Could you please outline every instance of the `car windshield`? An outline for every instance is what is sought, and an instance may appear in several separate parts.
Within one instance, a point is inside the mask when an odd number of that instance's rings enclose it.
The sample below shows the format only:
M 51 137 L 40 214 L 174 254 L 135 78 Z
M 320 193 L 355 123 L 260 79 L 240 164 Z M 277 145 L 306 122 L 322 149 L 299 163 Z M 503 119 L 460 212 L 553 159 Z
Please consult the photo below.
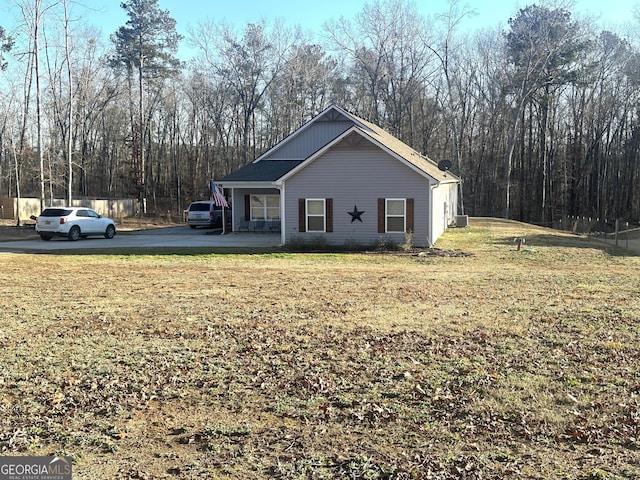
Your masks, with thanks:
M 195 204 L 191 204 L 189 210 L 192 211 L 209 211 L 210 207 L 210 204 L 206 203 L 193 203 Z
M 60 208 L 47 208 L 39 215 L 45 217 L 50 217 L 67 216 L 72 213 L 72 210 Z

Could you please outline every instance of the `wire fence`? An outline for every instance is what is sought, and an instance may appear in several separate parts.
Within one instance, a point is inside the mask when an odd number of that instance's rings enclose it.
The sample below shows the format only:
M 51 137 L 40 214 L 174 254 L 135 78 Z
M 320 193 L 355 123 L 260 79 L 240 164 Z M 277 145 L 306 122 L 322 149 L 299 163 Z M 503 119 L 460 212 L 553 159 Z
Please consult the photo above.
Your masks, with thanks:
M 620 247 L 628 249 L 640 254 L 640 224 L 623 220 L 615 219 L 603 219 L 592 217 L 564 216 L 560 219 L 556 228 L 566 231 L 570 231 L 576 234 L 586 235 L 597 238 Z

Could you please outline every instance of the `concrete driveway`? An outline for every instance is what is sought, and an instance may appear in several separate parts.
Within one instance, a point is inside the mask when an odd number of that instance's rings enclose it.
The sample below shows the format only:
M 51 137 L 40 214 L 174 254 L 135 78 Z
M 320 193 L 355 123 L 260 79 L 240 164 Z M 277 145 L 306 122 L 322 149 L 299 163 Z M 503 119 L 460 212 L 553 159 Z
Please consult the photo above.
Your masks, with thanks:
M 186 226 L 178 226 L 136 231 L 118 231 L 114 239 L 107 239 L 100 237 L 92 237 L 73 242 L 63 238 L 55 238 L 49 241 L 44 241 L 39 238 L 18 241 L 0 242 L 0 252 L 11 252 L 22 253 L 88 249 L 131 248 L 139 249 L 144 248 L 169 247 L 217 247 L 240 248 L 244 247 L 263 248 L 276 247 L 280 245 L 280 234 L 266 233 L 233 233 L 221 234 L 221 230 L 203 229 L 197 229 L 193 230 Z

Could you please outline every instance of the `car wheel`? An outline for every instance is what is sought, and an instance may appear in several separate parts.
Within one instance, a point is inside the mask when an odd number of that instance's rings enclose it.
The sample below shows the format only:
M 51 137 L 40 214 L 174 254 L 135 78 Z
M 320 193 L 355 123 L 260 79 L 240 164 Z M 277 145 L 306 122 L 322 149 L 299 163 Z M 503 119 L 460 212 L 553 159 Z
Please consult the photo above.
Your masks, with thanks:
M 80 228 L 77 226 L 72 226 L 68 233 L 68 239 L 71 241 L 76 241 L 80 239 L 81 233 Z
M 190 225 L 191 230 L 192 229 L 196 229 L 196 226 L 194 225 Z
M 108 225 L 105 232 L 104 237 L 108 239 L 112 239 L 115 235 L 116 232 L 115 227 L 116 226 L 109 224 L 111 225 Z
M 48 241 L 52 239 L 52 236 L 46 235 L 40 235 L 41 239 L 45 241 Z

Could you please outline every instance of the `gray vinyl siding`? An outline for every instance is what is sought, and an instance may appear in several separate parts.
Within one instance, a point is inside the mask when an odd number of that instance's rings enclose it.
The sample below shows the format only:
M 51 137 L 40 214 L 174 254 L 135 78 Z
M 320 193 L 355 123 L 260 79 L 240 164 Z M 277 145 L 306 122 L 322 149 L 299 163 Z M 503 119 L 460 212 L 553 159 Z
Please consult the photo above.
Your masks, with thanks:
M 333 122 L 321 121 L 317 121 L 312 127 L 299 132 L 268 153 L 261 161 L 270 160 L 279 160 L 306 159 L 344 132 L 354 125 L 352 121 L 337 121 Z
M 405 242 L 405 235 L 401 233 L 378 233 L 378 198 L 414 198 L 414 221 L 413 244 L 417 246 L 430 246 L 429 238 L 430 206 L 430 180 L 371 143 L 364 141 L 358 146 L 348 146 L 344 141 L 316 159 L 285 182 L 285 214 L 287 221 L 284 233 L 286 242 L 296 239 L 312 239 L 320 234 L 311 232 L 299 233 L 298 228 L 298 198 L 333 198 L 333 232 L 324 234 L 328 244 L 337 245 L 352 244 L 368 245 L 383 239 L 401 244 Z M 362 214 L 363 223 L 356 221 L 352 223 L 348 212 L 353 211 L 355 205 Z

